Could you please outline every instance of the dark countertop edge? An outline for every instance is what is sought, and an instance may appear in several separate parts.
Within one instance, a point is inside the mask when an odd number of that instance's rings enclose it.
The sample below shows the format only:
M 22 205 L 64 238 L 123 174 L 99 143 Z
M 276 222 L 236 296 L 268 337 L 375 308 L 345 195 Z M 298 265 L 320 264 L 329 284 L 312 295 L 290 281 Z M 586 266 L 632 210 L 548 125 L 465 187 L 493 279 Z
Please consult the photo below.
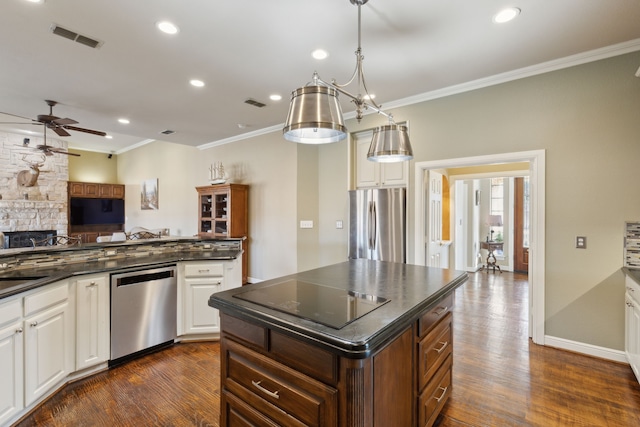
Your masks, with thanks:
M 0 249 L 0 257 L 21 255 L 22 254 L 29 254 L 42 251 L 51 252 L 62 252 L 77 251 L 98 248 L 107 248 L 117 246 L 129 246 L 153 243 L 185 242 L 201 242 L 230 241 L 242 241 L 246 240 L 246 236 L 241 237 L 187 236 L 169 236 L 152 239 L 142 239 L 102 242 L 83 243 L 76 245 L 64 245 L 20 248 Z
M 622 270 L 624 274 L 628 276 L 632 279 L 639 285 L 640 285 L 640 269 L 636 269 L 627 267 L 623 267 Z
M 215 294 L 210 297 L 209 305 L 225 313 L 244 320 L 248 320 L 276 330 L 287 335 L 313 343 L 341 356 L 352 359 L 364 359 L 369 357 L 390 340 L 395 337 L 416 321 L 421 314 L 434 307 L 439 301 L 468 280 L 468 274 L 464 273 L 459 276 L 404 313 L 392 322 L 382 328 L 366 340 L 357 342 L 343 340 L 336 337 L 307 328 L 265 312 L 265 308 L 248 302 L 245 304 L 253 306 L 256 310 L 231 303 L 223 299 L 217 298 Z
M 96 261 L 84 263 L 80 263 L 84 268 L 83 270 L 63 272 L 46 276 L 42 278 L 25 282 L 18 286 L 4 290 L 0 290 L 0 302 L 5 298 L 12 296 L 59 281 L 78 276 L 109 272 L 110 273 L 148 267 L 152 268 L 162 266 L 174 264 L 179 262 L 200 261 L 222 261 L 235 259 L 245 251 L 238 251 L 235 255 L 213 256 L 201 256 L 197 253 L 189 253 L 190 256 L 186 257 L 181 253 L 175 253 L 175 259 L 169 256 L 163 257 L 162 261 L 152 261 L 158 257 L 145 257 L 135 258 L 139 262 L 129 263 L 125 266 L 104 266 L 105 263 L 110 262 L 116 263 L 123 260 L 103 261 Z M 31 276 L 38 276 L 36 272 Z

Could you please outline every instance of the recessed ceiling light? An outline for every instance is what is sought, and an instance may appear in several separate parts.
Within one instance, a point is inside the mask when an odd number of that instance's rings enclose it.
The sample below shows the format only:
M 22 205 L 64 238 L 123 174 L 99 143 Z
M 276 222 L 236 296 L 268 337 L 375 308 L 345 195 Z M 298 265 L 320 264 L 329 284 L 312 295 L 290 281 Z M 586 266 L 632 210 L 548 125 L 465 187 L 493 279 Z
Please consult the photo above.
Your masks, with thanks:
M 374 94 L 367 94 L 362 97 L 366 100 L 370 100 L 375 99 L 376 95 Z
M 504 23 L 510 21 L 519 15 L 521 11 L 520 9 L 515 7 L 507 8 L 502 10 L 495 15 L 494 14 L 493 21 L 496 23 Z
M 128 124 L 130 123 L 129 119 L 123 118 L 119 118 L 118 121 L 119 123 L 124 124 Z
M 168 21 L 161 21 L 156 23 L 156 27 L 161 31 L 167 34 L 175 34 L 179 32 L 179 31 L 178 27 L 174 24 Z
M 205 85 L 205 83 L 201 80 L 196 79 L 192 79 L 191 81 L 190 79 L 190 84 L 195 87 L 204 87 Z
M 113 139 L 113 136 L 108 134 L 104 136 L 106 137 L 104 138 L 109 139 Z
M 312 52 L 312 56 L 314 59 L 321 60 L 326 59 L 328 56 L 328 52 L 322 49 L 317 49 Z
M 44 0 L 26 0 L 27 2 L 36 3 L 43 3 L 46 1 Z
M 273 101 L 280 101 L 282 98 L 282 96 L 278 94 L 271 94 L 269 98 Z

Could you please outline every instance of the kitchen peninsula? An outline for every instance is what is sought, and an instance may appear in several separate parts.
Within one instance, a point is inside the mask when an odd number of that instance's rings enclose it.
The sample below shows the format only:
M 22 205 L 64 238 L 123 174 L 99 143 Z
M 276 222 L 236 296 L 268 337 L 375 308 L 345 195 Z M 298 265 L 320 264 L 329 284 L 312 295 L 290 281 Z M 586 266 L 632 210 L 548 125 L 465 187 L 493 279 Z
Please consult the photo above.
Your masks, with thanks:
M 124 360 L 178 341 L 216 339 L 219 335 L 219 315 L 206 304 L 211 293 L 242 286 L 242 239 L 212 239 L 188 237 L 163 237 L 128 241 L 0 250 L 0 378 L 0 425 L 14 422 L 67 383 L 96 373 Z M 116 304 L 110 295 L 115 293 L 122 297 Z M 130 331 L 137 339 L 129 340 Z
M 469 278 L 464 272 L 404 264 L 358 259 L 214 294 L 208 304 L 221 312 L 221 425 L 310 425 L 359 427 L 399 425 L 431 426 L 451 393 L 452 345 L 452 307 L 454 290 Z

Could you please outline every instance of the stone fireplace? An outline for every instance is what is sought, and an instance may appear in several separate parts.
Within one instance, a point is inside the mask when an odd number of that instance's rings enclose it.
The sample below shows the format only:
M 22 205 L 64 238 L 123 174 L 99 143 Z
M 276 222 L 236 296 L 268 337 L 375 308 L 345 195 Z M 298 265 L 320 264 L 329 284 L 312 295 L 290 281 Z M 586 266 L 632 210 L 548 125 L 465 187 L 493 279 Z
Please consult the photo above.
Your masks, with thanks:
M 5 233 L 10 232 L 33 231 L 54 231 L 58 234 L 67 234 L 68 224 L 67 205 L 68 156 L 59 154 L 51 156 L 46 156 L 32 147 L 45 143 L 43 138 L 16 134 L 0 131 L 0 231 Z M 20 186 L 17 177 L 22 170 L 29 170 L 29 162 L 45 163 L 41 166 L 37 181 L 33 186 Z M 67 142 L 51 138 L 47 138 L 47 144 L 54 147 L 67 149 Z M 24 143 L 25 138 L 29 138 L 29 144 L 25 148 Z

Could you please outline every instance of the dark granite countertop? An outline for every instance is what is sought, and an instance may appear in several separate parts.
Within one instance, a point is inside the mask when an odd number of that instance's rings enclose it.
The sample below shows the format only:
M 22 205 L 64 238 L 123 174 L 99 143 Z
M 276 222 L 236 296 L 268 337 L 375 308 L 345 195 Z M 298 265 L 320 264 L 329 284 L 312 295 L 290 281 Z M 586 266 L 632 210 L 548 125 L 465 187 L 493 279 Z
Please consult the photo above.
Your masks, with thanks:
M 468 277 L 466 272 L 404 264 L 358 259 L 295 274 L 214 294 L 209 298 L 209 305 L 227 314 L 248 320 L 319 345 L 348 358 L 367 358 L 391 338 L 403 331 L 423 313 L 466 281 Z M 292 279 L 384 298 L 390 301 L 342 327 L 337 329 L 234 297 L 237 294 L 282 283 Z
M 24 270 L 8 270 L 0 272 L 0 300 L 7 297 L 75 276 L 157 266 L 176 263 L 182 261 L 223 260 L 230 260 L 235 259 L 243 252 L 238 250 L 218 251 L 206 251 L 198 252 L 188 251 L 157 254 L 150 256 L 131 257 L 109 260 L 90 261 L 82 263 L 71 263 L 55 266 L 45 266 L 37 268 Z

